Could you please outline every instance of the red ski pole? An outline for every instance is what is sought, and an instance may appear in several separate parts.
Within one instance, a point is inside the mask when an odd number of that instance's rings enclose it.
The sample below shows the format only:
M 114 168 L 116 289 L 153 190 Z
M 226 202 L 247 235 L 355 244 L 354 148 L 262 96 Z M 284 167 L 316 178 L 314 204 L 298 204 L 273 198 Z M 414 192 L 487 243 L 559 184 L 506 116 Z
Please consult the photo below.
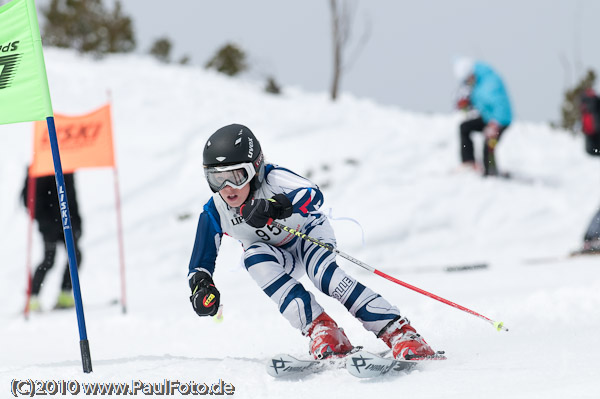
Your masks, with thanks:
M 479 318 L 491 324 L 499 331 L 503 330 L 508 331 L 507 327 L 504 327 L 503 322 L 493 320 L 472 310 L 419 288 L 395 278 L 370 266 L 359 260 L 339 250 L 328 244 L 322 242 L 316 239 L 289 227 L 272 220 L 271 225 L 303 239 L 313 243 L 328 250 L 377 275 L 402 286 L 434 299 L 463 311 Z

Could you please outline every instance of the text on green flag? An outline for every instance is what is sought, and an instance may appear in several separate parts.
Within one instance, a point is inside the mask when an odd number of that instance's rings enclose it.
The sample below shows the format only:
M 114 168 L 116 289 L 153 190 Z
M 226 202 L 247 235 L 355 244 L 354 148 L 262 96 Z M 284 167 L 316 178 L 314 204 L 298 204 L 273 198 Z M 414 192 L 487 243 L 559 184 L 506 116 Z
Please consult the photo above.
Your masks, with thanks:
M 43 56 L 41 40 L 34 0 L 14 0 L 0 8 L 0 124 L 4 124 L 29 121 L 42 120 L 52 115 L 52 110 Z

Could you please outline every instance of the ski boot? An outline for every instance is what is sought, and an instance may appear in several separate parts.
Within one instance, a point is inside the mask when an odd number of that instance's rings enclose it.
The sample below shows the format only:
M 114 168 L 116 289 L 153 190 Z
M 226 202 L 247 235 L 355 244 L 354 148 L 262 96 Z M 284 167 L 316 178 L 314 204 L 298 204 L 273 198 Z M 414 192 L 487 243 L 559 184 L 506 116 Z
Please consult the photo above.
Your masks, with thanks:
M 61 291 L 57 299 L 57 302 L 55 306 L 55 309 L 66 309 L 73 308 L 75 304 L 74 298 L 72 292 L 70 291 Z
M 29 311 L 34 312 L 41 312 L 41 305 L 39 299 L 37 295 L 31 295 L 30 299 L 29 300 Z
M 581 253 L 588 254 L 600 254 L 600 238 L 596 238 L 594 239 L 585 240 L 584 242 L 583 249 L 582 248 Z
M 343 330 L 339 328 L 335 321 L 328 316 L 324 311 L 308 326 L 305 335 L 310 337 L 309 352 L 316 359 L 324 359 L 331 356 L 343 355 L 351 351 L 353 347 Z
M 409 323 L 407 319 L 403 318 L 399 318 L 385 328 L 379 337 L 385 342 L 387 346 L 391 348 L 395 359 L 404 360 L 420 360 L 436 354 L 427 343 L 416 331 Z

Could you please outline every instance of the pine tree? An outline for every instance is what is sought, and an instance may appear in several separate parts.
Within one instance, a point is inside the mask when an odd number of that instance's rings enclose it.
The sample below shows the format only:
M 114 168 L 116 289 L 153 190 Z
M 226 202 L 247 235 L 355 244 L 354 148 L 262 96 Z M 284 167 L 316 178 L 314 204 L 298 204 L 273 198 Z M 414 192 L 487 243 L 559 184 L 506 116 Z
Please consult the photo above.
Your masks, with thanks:
M 205 66 L 206 69 L 215 69 L 219 72 L 226 74 L 230 76 L 234 76 L 248 69 L 245 52 L 236 45 L 231 43 L 228 43 L 220 49 L 218 51 L 213 58 L 209 60 Z
M 150 50 L 150 54 L 152 55 L 160 61 L 166 63 L 170 62 L 170 55 L 172 47 L 170 40 L 166 37 L 163 37 L 156 40 L 152 46 Z
M 110 13 L 106 13 L 103 15 L 104 24 L 103 24 L 107 31 L 105 42 L 107 44 L 106 53 L 125 53 L 135 51 L 136 43 L 132 19 L 122 13 L 121 1 L 116 1 L 114 10 Z
M 47 7 L 41 10 L 46 20 L 43 29 L 43 40 L 46 45 L 67 48 L 72 48 L 83 53 L 91 52 L 97 54 L 130 52 L 135 49 L 135 39 L 131 19 L 122 13 L 121 2 L 117 0 L 113 11 L 106 10 L 101 0 L 52 0 Z
M 582 79 L 578 82 L 576 86 L 565 91 L 563 103 L 561 107 L 561 114 L 562 118 L 561 123 L 561 127 L 574 133 L 576 133 L 579 122 L 581 117 L 580 112 L 580 99 L 583 92 L 587 89 L 592 88 L 595 82 L 596 76 L 595 72 L 590 69 Z
M 265 92 L 278 95 L 281 94 L 281 88 L 280 86 L 272 76 L 269 76 L 266 83 L 265 88 Z

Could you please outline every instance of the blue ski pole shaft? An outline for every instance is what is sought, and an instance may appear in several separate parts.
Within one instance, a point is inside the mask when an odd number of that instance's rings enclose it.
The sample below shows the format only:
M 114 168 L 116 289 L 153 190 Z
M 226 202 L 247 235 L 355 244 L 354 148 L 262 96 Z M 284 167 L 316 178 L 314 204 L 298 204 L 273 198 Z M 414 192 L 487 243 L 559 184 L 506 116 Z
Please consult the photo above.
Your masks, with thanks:
M 67 252 L 70 275 L 71 279 L 80 336 L 80 347 L 82 359 L 83 370 L 86 374 L 92 372 L 92 365 L 86 329 L 81 293 L 78 274 L 77 261 L 71 223 L 71 220 L 62 168 L 55 125 L 53 117 L 47 117 L 47 122 L 54 166 L 58 197 L 59 206 Z

